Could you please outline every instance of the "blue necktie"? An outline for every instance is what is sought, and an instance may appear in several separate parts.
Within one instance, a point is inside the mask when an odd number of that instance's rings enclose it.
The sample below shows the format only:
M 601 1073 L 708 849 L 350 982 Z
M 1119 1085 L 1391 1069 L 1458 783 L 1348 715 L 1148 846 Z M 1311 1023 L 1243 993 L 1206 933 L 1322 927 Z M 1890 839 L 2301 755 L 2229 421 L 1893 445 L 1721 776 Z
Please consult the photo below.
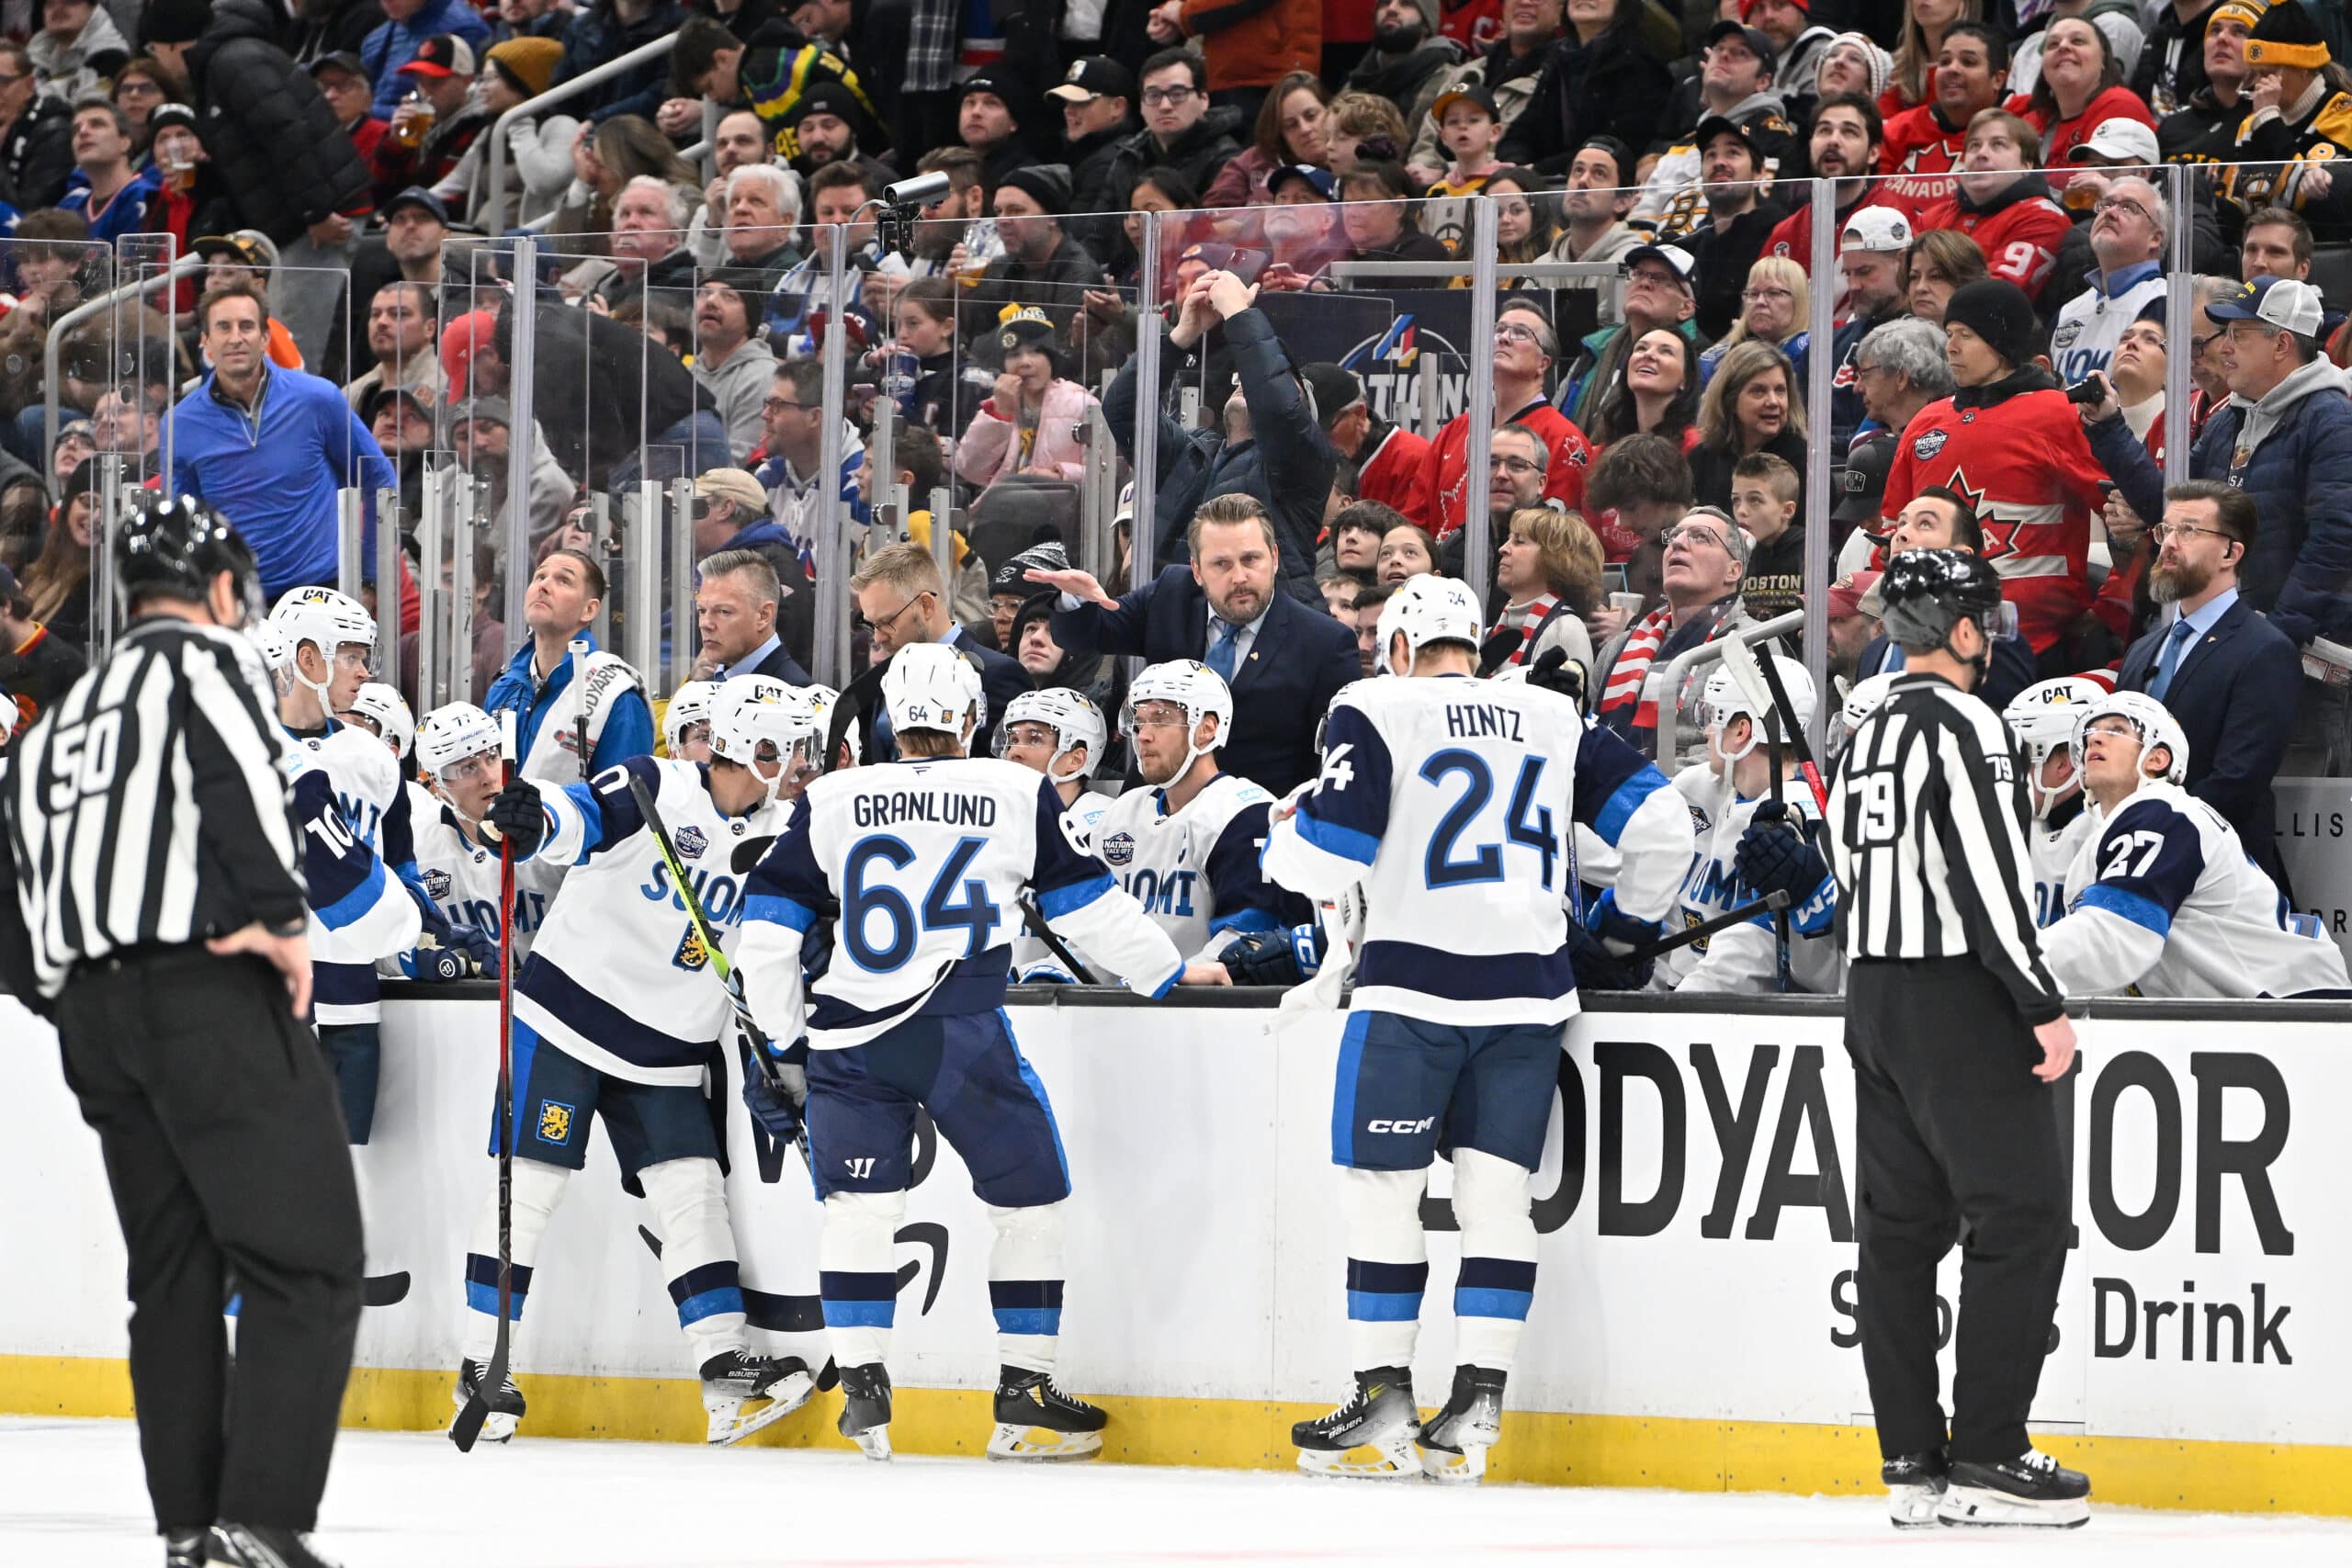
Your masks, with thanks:
M 2160 658 L 2147 694 L 2160 702 L 2164 700 L 2186 646 L 2190 639 L 2193 629 L 2183 616 L 2177 621 Z
M 1204 663 L 1229 685 L 1233 682 L 1238 653 L 1238 642 L 1240 627 L 1213 617 L 1212 625 L 1224 628 L 1209 648 Z

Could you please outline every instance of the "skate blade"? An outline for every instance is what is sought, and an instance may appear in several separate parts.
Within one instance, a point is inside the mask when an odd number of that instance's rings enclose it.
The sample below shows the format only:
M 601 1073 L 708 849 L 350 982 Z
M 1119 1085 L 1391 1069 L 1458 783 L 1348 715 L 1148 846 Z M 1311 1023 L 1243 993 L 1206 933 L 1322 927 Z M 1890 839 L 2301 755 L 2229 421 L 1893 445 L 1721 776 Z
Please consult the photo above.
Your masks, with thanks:
M 1913 1485 L 1889 1486 L 1889 1516 L 1892 1523 L 1897 1529 L 1916 1529 L 1934 1527 L 1938 1522 L 1938 1508 L 1944 1495 L 1944 1489 L 1939 1486 Z
M 814 1380 L 806 1371 L 791 1374 L 772 1387 L 769 1394 L 746 1401 L 705 1395 L 708 1424 L 707 1442 L 711 1446 L 732 1446 L 804 1406 L 814 1393 Z
M 1299 1470 L 1311 1475 L 1348 1479 L 1384 1480 L 1418 1480 L 1423 1472 L 1409 1434 L 1377 1444 L 1366 1444 L 1343 1451 L 1300 1450 L 1298 1457 Z
M 1953 1486 L 1947 1489 L 1934 1515 L 1938 1523 L 1948 1528 L 1978 1529 L 2075 1529 L 2087 1523 L 2090 1513 L 2088 1498 L 2040 1501 L 2022 1499 L 1988 1488 Z
M 1424 1474 L 1432 1481 L 1451 1484 L 1472 1484 L 1481 1481 L 1486 1472 L 1488 1444 L 1465 1443 L 1460 1452 L 1423 1446 L 1419 1451 L 1419 1463 Z
M 504 1445 L 515 1435 L 520 1418 L 511 1414 L 493 1411 L 485 1417 L 476 1443 L 487 1442 Z M 455 1426 L 454 1417 L 450 1426 Z
M 986 1451 L 990 1460 L 1028 1462 L 1051 1462 L 1086 1460 L 1098 1455 L 1102 1448 L 1100 1431 L 1064 1432 L 1040 1426 L 1000 1423 L 995 1426 Z
M 886 1424 L 854 1435 L 852 1438 L 868 1460 L 887 1461 L 892 1459 L 893 1451 Z

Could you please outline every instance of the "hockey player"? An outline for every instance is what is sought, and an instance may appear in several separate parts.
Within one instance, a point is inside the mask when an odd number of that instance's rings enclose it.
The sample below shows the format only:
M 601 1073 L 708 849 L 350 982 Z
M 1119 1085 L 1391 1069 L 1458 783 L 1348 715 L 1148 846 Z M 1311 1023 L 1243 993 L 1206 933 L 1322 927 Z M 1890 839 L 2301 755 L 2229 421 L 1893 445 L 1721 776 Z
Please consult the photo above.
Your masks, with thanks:
M 416 725 L 408 704 L 394 686 L 370 680 L 360 686 L 349 707 L 337 715 L 339 719 L 376 736 L 390 750 L 396 761 L 405 762 L 412 751 Z
M 1097 825 L 1095 853 L 1193 962 L 1221 962 L 1235 984 L 1294 986 L 1315 969 L 1314 912 L 1305 901 L 1267 881 L 1259 864 L 1272 799 L 1261 787 L 1219 770 L 1216 755 L 1233 724 L 1233 702 L 1227 683 L 1202 661 L 1183 659 L 1148 666 L 1131 685 L 1122 721 L 1143 784 L 1114 799 Z
M 452 927 L 479 933 L 488 953 L 473 940 L 466 940 L 469 971 L 495 975 L 501 913 L 499 908 L 501 871 L 497 840 L 481 827 L 501 786 L 498 728 L 491 716 L 473 704 L 448 704 L 427 714 L 418 728 L 415 746 L 420 782 L 412 785 L 412 836 L 421 887 Z M 513 955 L 519 966 L 544 919 L 545 897 L 517 886 Z M 404 955 L 403 971 L 420 978 L 435 972 L 423 954 Z
M 2065 913 L 2065 873 L 2090 829 L 2080 776 L 2073 753 L 2074 733 L 2087 704 L 2102 702 L 2109 688 L 2088 676 L 2071 675 L 2041 682 L 2013 697 L 2002 715 L 2026 761 L 2028 796 L 2032 818 L 2026 836 L 2034 880 L 2037 925 L 2047 927 Z
M 709 761 L 709 713 L 721 683 L 700 680 L 683 682 L 671 696 L 662 715 L 664 749 L 671 759 L 701 763 Z
M 2295 931 L 2276 885 L 2248 858 L 2236 832 L 2216 811 L 2181 787 L 2189 758 L 2180 727 L 2160 703 L 2142 693 L 2123 691 L 2086 705 L 2078 720 L 2072 751 L 2091 805 L 2088 832 L 2066 874 L 2067 911 L 2042 934 L 2051 972 L 2071 995 L 2135 993 L 2160 998 L 2259 998 L 2346 994 L 2348 983 L 2343 953 L 2332 941 Z
M 1589 726 L 1572 700 L 1532 683 L 1476 682 L 1481 605 L 1465 583 L 1430 574 L 1408 580 L 1381 609 L 1381 660 L 1402 679 L 1369 680 L 1343 689 L 1329 709 L 1320 775 L 1274 811 L 1264 865 L 1278 883 L 1316 899 L 1336 899 L 1362 882 L 1367 912 L 1335 1085 L 1333 1161 L 1340 1166 L 1354 1396 L 1329 1416 L 1294 1427 L 1302 1469 L 1334 1474 L 1476 1480 L 1498 1433 L 1504 1387 L 1532 1295 L 1536 1238 L 1528 1193 L 1557 1085 L 1562 1025 L 1577 1011 L 1567 904 L 1575 876 L 1566 837 L 1580 823 L 1623 853 L 1612 896 L 1617 919 L 1656 933 L 1688 871 L 1693 848 L 1689 810 L 1658 772 L 1612 732 Z M 1450 1156 L 1464 1255 L 1455 1297 L 1459 1362 L 1445 1406 L 1425 1426 L 1418 1421 L 1409 1370 L 1429 1264 L 1419 1209 L 1433 1152 Z
M 1775 791 L 1761 714 L 1728 671 L 1717 668 L 1703 687 L 1700 716 L 1708 742 L 1708 761 L 1681 771 L 1673 782 L 1705 824 L 1683 896 L 1683 918 L 1694 925 L 1777 890 L 1789 894 L 1790 990 L 1804 994 L 1836 995 L 1842 987 L 1842 970 L 1834 938 L 1835 883 L 1820 848 L 1820 815 L 1792 746 L 1784 738 L 1781 751 L 1782 775 Z M 1671 988 L 1689 993 L 1764 994 L 1777 989 L 1777 922 L 1768 913 L 1713 936 L 1695 958 L 1681 963 Z M 1814 687 L 1802 663 L 1776 656 L 1775 666 L 1800 727 L 1810 725 L 1815 707 Z M 1705 774 L 1717 787 L 1706 800 L 1692 797 L 1693 774 Z M 1659 961 L 1658 974 L 1668 974 L 1675 953 Z
M 1066 807 L 1066 830 L 1073 842 L 1092 846 L 1097 825 L 1113 802 L 1111 796 L 1086 789 L 1104 750 L 1108 732 L 1101 711 L 1088 696 L 1069 687 L 1054 687 L 1021 695 L 1009 704 L 992 742 L 998 755 L 1046 776 Z M 1012 939 L 1012 971 L 1018 983 L 1071 983 L 1079 979 L 1040 937 L 1025 928 Z
M 1081 1458 L 1099 1451 L 1105 1413 L 1060 1391 L 1052 1381 L 1063 1292 L 1065 1204 L 1070 1187 L 1051 1107 L 1011 1034 L 1002 1008 L 1014 899 L 1032 892 L 1046 921 L 1143 993 L 1159 998 L 1182 980 L 1215 984 L 1213 968 L 1185 965 L 1172 942 L 1068 835 L 1063 801 L 1050 782 L 1009 761 L 965 757 L 983 701 L 978 671 L 948 644 L 910 644 L 896 651 L 879 683 L 899 756 L 896 763 L 829 773 L 812 783 L 751 878 L 738 963 L 756 1017 L 778 1042 L 808 1035 L 806 1132 L 824 1220 L 820 1260 L 823 1311 L 846 1398 L 839 1427 L 874 1459 L 890 1456 L 891 1385 L 884 1362 L 896 1305 L 893 1238 L 905 1211 L 914 1118 L 922 1109 L 964 1160 L 998 1233 L 989 1269 L 1001 1365 L 989 1455 L 1018 1460 Z M 820 978 L 803 986 L 803 933 L 834 914 L 837 951 Z M 769 1133 L 783 1140 L 797 1130 L 791 1105 L 747 1091 Z
M 628 1189 L 641 1191 L 659 1216 L 670 1292 L 701 1379 L 710 1443 L 731 1443 L 804 1404 L 814 1385 L 802 1361 L 752 1354 L 718 1162 L 719 1142 L 702 1085 L 732 1011 L 630 791 L 632 778 L 652 793 L 710 923 L 722 933 L 741 924 L 745 903 L 730 863 L 736 842 L 781 829 L 789 800 L 805 778 L 814 736 L 805 705 L 781 680 L 747 676 L 729 682 L 713 711 L 709 764 L 635 757 L 584 784 L 551 789 L 520 777 L 492 802 L 489 822 L 521 859 L 551 860 L 571 867 L 514 988 L 512 1315 L 518 1321 L 531 1284 L 531 1262 L 570 1175 L 583 1167 L 591 1115 L 602 1121 Z M 462 1407 L 478 1385 L 495 1337 L 497 1203 L 490 1195 L 465 1264 L 467 1308 L 456 1404 Z M 526 1411 L 512 1378 L 492 1394 L 485 1435 L 504 1441 Z

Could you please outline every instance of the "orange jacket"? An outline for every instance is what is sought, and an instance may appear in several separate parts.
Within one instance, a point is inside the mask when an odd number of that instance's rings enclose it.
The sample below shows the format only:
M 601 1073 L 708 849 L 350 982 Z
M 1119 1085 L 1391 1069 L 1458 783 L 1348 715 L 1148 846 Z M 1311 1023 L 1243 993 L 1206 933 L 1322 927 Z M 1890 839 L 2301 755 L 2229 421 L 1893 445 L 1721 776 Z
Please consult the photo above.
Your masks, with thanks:
M 1182 27 L 1187 37 L 1201 36 L 1210 90 L 1270 86 L 1292 70 L 1319 73 L 1322 39 L 1322 0 L 1182 0 Z

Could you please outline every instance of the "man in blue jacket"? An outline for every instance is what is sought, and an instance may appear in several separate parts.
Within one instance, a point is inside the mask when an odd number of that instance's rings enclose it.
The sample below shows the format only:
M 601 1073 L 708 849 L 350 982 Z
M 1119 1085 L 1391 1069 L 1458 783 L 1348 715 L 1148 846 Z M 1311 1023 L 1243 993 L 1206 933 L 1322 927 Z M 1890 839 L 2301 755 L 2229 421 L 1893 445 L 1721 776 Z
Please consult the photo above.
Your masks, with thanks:
M 250 283 L 239 281 L 207 290 L 198 306 L 199 338 L 214 369 L 172 409 L 173 491 L 206 501 L 230 517 L 254 551 L 265 594 L 272 601 L 293 586 L 335 583 L 340 561 L 337 491 L 357 486 L 368 512 L 363 561 L 373 564 L 374 498 L 379 488 L 397 483 L 394 468 L 333 381 L 269 364 L 266 353 L 268 317 L 265 296 Z
M 530 635 L 484 697 L 486 713 L 515 712 L 520 776 L 562 784 L 582 782 L 631 757 L 652 753 L 654 736 L 650 711 L 639 673 L 624 660 L 597 648 L 591 629 L 607 589 L 605 576 L 592 556 L 569 548 L 551 551 L 537 567 L 526 592 L 523 619 Z M 576 660 L 570 650 L 575 639 L 587 645 Z
M 414 84 L 401 74 L 399 69 L 413 59 L 424 39 L 439 34 L 454 34 L 463 39 L 479 54 L 488 49 L 492 41 L 488 24 L 479 10 L 462 0 L 379 0 L 386 21 L 367 35 L 360 51 L 362 63 L 375 86 L 374 113 L 388 121 Z
M 1289 356 L 1255 301 L 1258 291 L 1227 271 L 1203 274 L 1183 299 L 1160 363 L 1161 403 L 1186 354 L 1220 321 L 1238 388 L 1224 410 L 1225 432 L 1189 431 L 1164 413 L 1160 416 L 1154 559 L 1181 567 L 1188 561 L 1187 525 L 1199 507 L 1218 497 L 1238 492 L 1256 498 L 1269 519 L 1279 547 L 1279 585 L 1292 596 L 1312 606 L 1322 603 L 1313 574 L 1317 544 L 1339 458 Z M 1121 456 L 1132 462 L 1137 392 L 1136 361 L 1129 359 L 1104 395 L 1102 410 Z M 1228 744 L 1225 765 L 1245 774 Z M 1198 657 L 1192 651 L 1155 657 Z
M 2316 637 L 2352 640 L 2352 400 L 2346 400 L 2345 376 L 2323 354 L 2320 290 L 2302 281 L 2265 276 L 2246 285 L 2237 297 L 2209 305 L 2207 313 L 2227 333 L 2224 376 L 2233 397 L 2211 416 L 2189 456 L 2190 477 L 2227 482 L 2251 496 L 2261 520 L 2237 573 L 2244 599 L 2300 649 Z M 2129 505 L 2144 520 L 2165 513 L 2162 470 L 2127 425 L 2112 394 L 2081 411 L 2089 445 Z
M 1151 663 L 1199 659 L 1226 681 L 1234 702 L 1231 733 L 1219 752 L 1220 766 L 1279 796 L 1319 771 L 1315 743 L 1318 721 L 1340 688 L 1360 676 L 1355 635 L 1321 610 L 1297 602 L 1273 587 L 1282 566 L 1273 525 L 1258 500 L 1229 492 L 1208 502 L 1193 518 L 1186 540 L 1191 565 L 1166 568 L 1155 581 L 1114 601 L 1086 570 L 1031 570 L 1027 578 L 1059 591 L 1050 626 L 1054 640 L 1071 655 L 1139 655 Z

